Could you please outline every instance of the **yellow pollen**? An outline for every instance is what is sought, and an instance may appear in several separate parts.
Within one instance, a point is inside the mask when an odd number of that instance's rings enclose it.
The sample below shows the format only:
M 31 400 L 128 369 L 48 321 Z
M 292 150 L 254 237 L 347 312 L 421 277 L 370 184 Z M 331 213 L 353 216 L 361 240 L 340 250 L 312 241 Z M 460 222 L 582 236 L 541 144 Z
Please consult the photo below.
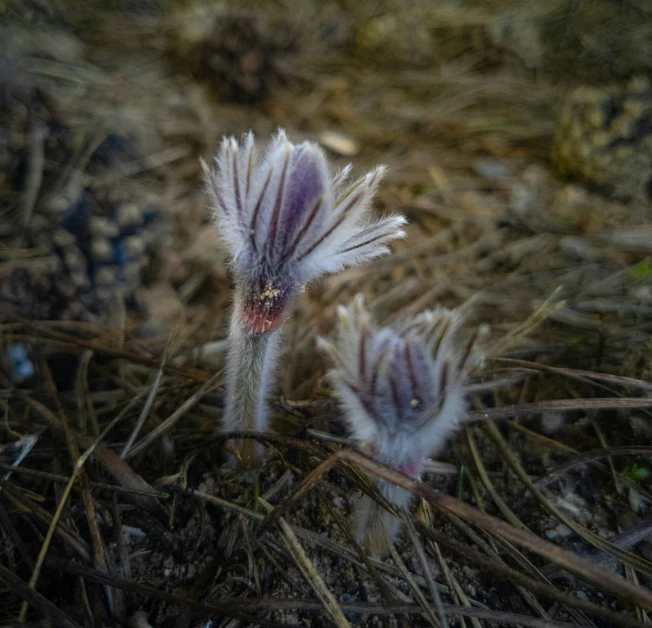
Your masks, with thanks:
M 260 294 L 259 299 L 262 301 L 272 302 L 275 298 L 279 296 L 280 292 L 277 288 L 275 288 L 272 282 L 268 282 L 265 289 L 263 293 Z

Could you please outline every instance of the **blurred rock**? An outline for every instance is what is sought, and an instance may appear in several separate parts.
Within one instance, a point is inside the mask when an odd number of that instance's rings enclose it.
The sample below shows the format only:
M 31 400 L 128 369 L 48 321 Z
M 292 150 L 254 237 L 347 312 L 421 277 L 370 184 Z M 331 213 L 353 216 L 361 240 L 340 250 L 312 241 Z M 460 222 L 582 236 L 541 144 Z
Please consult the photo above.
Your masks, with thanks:
M 331 131 L 324 131 L 319 135 L 318 142 L 324 147 L 337 155 L 348 157 L 356 156 L 360 149 L 360 144 L 351 137 L 345 134 Z
M 493 181 L 505 179 L 510 175 L 510 171 L 508 167 L 505 163 L 493 158 L 478 158 L 473 165 L 473 171 L 480 176 Z

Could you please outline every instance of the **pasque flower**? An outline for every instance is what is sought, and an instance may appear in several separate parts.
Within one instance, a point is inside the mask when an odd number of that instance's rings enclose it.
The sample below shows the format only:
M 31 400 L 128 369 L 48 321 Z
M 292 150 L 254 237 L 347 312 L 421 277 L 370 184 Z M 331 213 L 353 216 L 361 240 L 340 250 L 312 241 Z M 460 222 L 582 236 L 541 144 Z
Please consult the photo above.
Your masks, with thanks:
M 472 333 L 466 341 L 461 338 L 462 317 L 458 311 L 439 308 L 406 320 L 394 328 L 378 328 L 365 308 L 362 298 L 359 294 L 348 308 L 339 308 L 340 322 L 335 344 L 320 338 L 319 343 L 334 365 L 329 378 L 344 409 L 344 417 L 355 439 L 370 446 L 377 460 L 413 478 L 418 477 L 426 458 L 441 449 L 460 423 L 465 410 L 464 386 L 468 370 L 479 362 L 480 356 L 475 347 L 479 332 Z M 382 554 L 398 531 L 399 521 L 366 496 L 357 506 L 358 534 L 369 549 Z M 399 507 L 409 504 L 410 492 L 380 480 L 377 486 L 388 501 Z
M 204 165 L 207 188 L 212 200 L 219 232 L 231 255 L 231 265 L 236 284 L 230 335 L 231 345 L 227 368 L 227 396 L 223 429 L 265 429 L 267 418 L 265 403 L 279 341 L 277 332 L 289 312 L 292 299 L 307 283 L 322 276 L 385 254 L 391 241 L 404 235 L 401 226 L 406 222 L 402 216 L 389 216 L 373 220 L 368 215 L 368 209 L 384 171 L 384 167 L 378 167 L 353 183 L 348 182 L 350 167 L 331 175 L 324 153 L 315 143 L 307 142 L 295 145 L 280 130 L 265 152 L 260 153 L 250 132 L 239 143 L 233 138 L 224 138 L 213 170 Z

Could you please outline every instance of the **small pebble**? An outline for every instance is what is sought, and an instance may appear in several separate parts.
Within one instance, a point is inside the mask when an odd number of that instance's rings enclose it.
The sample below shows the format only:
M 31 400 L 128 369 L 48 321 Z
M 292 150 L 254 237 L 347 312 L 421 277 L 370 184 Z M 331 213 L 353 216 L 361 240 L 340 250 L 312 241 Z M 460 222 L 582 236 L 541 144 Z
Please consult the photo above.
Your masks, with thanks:
M 113 248 L 109 240 L 105 238 L 96 238 L 92 240 L 90 248 L 90 253 L 93 260 L 97 262 L 107 262 L 111 260 L 113 256 Z
M 496 159 L 487 157 L 477 159 L 473 165 L 473 169 L 474 173 L 487 179 L 492 180 L 499 180 L 507 178 L 510 174 L 509 168 L 502 162 Z
M 634 415 L 629 418 L 629 423 L 634 435 L 637 439 L 652 439 L 652 420 L 646 417 L 639 415 Z
M 11 377 L 15 383 L 21 383 L 33 377 L 35 370 L 34 364 L 30 359 L 26 345 L 23 343 L 13 343 L 7 346 L 6 357 L 8 364 Z
M 628 491 L 628 498 L 630 506 L 633 512 L 638 514 L 640 512 L 643 499 L 639 491 L 638 491 L 631 486 Z
M 553 435 L 563 427 L 565 419 L 565 413 L 550 411 L 542 413 L 542 428 L 544 433 L 548 435 Z
M 116 270 L 112 267 L 108 266 L 105 266 L 98 269 L 95 275 L 95 281 L 96 285 L 101 287 L 112 286 L 116 284 L 117 282 Z
M 55 213 L 61 213 L 66 211 L 70 209 L 71 205 L 70 201 L 62 194 L 51 196 L 46 203 L 46 207 L 50 212 Z
M 152 628 L 149 623 L 147 613 L 141 610 L 134 612 L 132 616 L 128 620 L 128 628 Z
M 90 288 L 90 281 L 85 271 L 86 270 L 78 269 L 70 272 L 69 277 L 73 285 L 79 289 L 84 290 Z
M 89 230 L 91 234 L 96 237 L 100 237 L 111 238 L 119 235 L 119 226 L 113 221 L 105 217 L 99 216 L 92 216 L 89 221 Z
M 63 248 L 75 244 L 76 240 L 75 236 L 67 230 L 63 228 L 57 228 L 52 235 L 52 240 L 57 247 Z
M 101 302 L 107 304 L 111 304 L 115 302 L 116 290 L 115 286 L 98 286 L 95 290 L 96 298 Z
M 129 236 L 125 238 L 125 245 L 128 257 L 136 257 L 140 256 L 144 253 L 145 249 L 145 243 L 142 237 L 138 236 Z
M 138 261 L 125 264 L 122 270 L 123 277 L 124 281 L 130 284 L 138 284 L 141 275 L 142 265 Z
M 319 143 L 326 148 L 336 154 L 347 157 L 351 157 L 359 153 L 360 147 L 359 143 L 348 135 L 342 133 L 330 131 L 324 131 L 319 136 Z
M 82 269 L 85 268 L 86 262 L 84 257 L 80 250 L 74 245 L 70 245 L 63 248 L 62 257 L 67 267 L 72 270 Z
M 139 226 L 143 224 L 143 216 L 138 206 L 132 203 L 125 203 L 118 209 L 116 217 L 118 222 L 121 227 L 128 227 Z

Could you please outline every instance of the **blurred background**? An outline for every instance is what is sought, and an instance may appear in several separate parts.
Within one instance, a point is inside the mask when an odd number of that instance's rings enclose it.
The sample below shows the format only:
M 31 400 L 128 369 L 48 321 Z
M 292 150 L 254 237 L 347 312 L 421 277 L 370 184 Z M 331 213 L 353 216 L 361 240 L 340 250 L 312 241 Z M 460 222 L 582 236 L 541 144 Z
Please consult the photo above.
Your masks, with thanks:
M 652 192 L 652 140 L 650 72 L 652 68 L 652 5 L 644 0 L 548 0 L 543 2 L 387 0 L 368 2 L 281 0 L 275 1 L 117 0 L 84 4 L 62 0 L 8 1 L 0 11 L 0 296 L 5 310 L 25 318 L 97 321 L 125 306 L 158 330 L 177 318 L 181 309 L 208 298 L 218 310 L 224 305 L 225 273 L 221 250 L 209 221 L 198 161 L 215 154 L 221 136 L 253 130 L 262 142 L 280 125 L 294 138 L 318 140 L 337 166 L 353 161 L 359 172 L 380 161 L 391 167 L 378 206 L 406 212 L 413 226 L 409 246 L 447 226 L 464 224 L 469 238 L 505 220 L 538 225 L 537 229 L 568 233 L 646 221 Z

